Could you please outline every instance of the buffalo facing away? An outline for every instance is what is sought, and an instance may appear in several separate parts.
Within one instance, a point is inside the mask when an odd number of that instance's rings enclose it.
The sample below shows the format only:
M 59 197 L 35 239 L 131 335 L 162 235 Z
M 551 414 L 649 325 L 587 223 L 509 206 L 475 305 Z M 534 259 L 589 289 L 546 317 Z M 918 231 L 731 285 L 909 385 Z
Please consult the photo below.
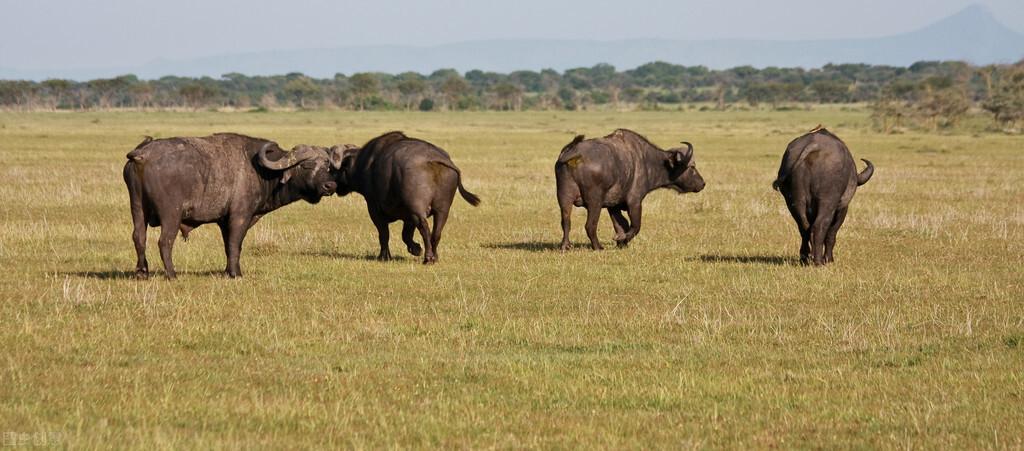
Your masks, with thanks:
M 231 133 L 221 133 L 203 137 L 181 137 L 153 140 L 149 137 L 128 154 L 123 174 L 128 189 L 134 227 L 133 238 L 138 259 L 135 273 L 140 277 L 148 277 L 149 269 L 145 254 L 147 226 L 160 227 L 159 247 L 167 278 L 174 278 L 176 274 L 172 260 L 172 248 L 178 230 L 186 240 L 193 227 L 215 222 L 220 227 L 227 257 L 226 274 L 231 277 L 241 276 L 239 260 L 243 240 L 248 230 L 261 216 L 299 199 L 314 203 L 334 193 L 336 186 L 331 169 L 340 167 L 342 154 L 334 150 L 299 145 L 291 152 L 284 152 L 275 142 Z
M 348 145 L 332 148 L 345 153 L 337 175 L 338 193 L 341 197 L 353 191 L 362 195 L 366 202 L 370 217 L 378 231 L 380 250 L 378 260 L 391 260 L 388 225 L 392 222 L 403 220 L 402 239 L 409 253 L 417 257 L 423 252 L 425 264 L 435 263 L 438 259 L 437 248 L 457 189 L 463 198 L 473 206 L 480 204 L 480 198 L 463 188 L 460 171 L 455 165 L 447 152 L 425 141 L 409 137 L 396 130 L 374 138 L 360 148 Z M 414 241 L 414 230 L 419 230 L 424 249 Z M 429 216 L 433 216 L 433 231 L 428 224 Z
M 833 251 L 837 233 L 844 221 L 850 204 L 858 186 L 865 184 L 873 176 L 874 168 L 870 161 L 864 160 L 866 168 L 858 174 L 852 154 L 843 141 L 820 126 L 810 132 L 794 140 L 787 146 L 773 188 L 781 192 L 785 199 L 789 210 L 797 224 L 801 237 L 800 257 L 803 264 L 813 263 L 818 266 L 834 261 Z
M 587 208 L 586 231 L 594 250 L 603 249 L 597 237 L 597 226 L 602 207 L 607 209 L 616 233 L 615 240 L 620 247 L 626 246 L 640 231 L 641 224 L 642 202 L 646 195 L 655 189 L 670 188 L 680 193 L 699 192 L 706 186 L 695 165 L 693 147 L 690 143 L 682 142 L 687 146 L 664 151 L 639 134 L 625 129 L 618 129 L 606 137 L 586 140 L 580 135 L 562 149 L 555 166 L 558 202 L 561 209 L 561 223 L 563 234 L 561 245 L 563 251 L 571 247 L 569 236 L 573 206 Z M 624 210 L 629 216 L 628 221 L 623 215 Z

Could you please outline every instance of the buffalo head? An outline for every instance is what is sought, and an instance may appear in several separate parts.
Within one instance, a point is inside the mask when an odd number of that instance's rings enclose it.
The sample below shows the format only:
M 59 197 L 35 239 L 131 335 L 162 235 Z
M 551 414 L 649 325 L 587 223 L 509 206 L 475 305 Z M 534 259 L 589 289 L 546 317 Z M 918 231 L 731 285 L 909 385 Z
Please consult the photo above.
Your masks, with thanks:
M 699 192 L 705 187 L 705 182 L 695 166 L 695 160 L 693 154 L 693 146 L 688 142 L 683 141 L 686 147 L 673 148 L 668 151 L 669 155 L 666 165 L 669 171 L 670 187 L 680 193 Z
M 341 167 L 342 155 L 334 150 L 316 146 L 298 145 L 292 151 L 287 153 L 273 150 L 276 146 L 272 143 L 266 143 L 257 154 L 257 160 L 260 166 L 273 171 L 281 171 L 280 183 L 285 185 L 294 190 L 305 200 L 311 203 L 317 203 L 322 197 L 333 195 L 338 185 L 334 179 L 334 172 Z M 274 153 L 283 153 L 276 160 L 269 157 Z
M 351 144 L 334 145 L 330 150 L 334 154 L 339 155 L 340 161 L 335 177 L 337 184 L 337 195 L 342 196 L 349 194 L 353 191 L 351 184 L 352 173 L 355 162 L 361 148 Z

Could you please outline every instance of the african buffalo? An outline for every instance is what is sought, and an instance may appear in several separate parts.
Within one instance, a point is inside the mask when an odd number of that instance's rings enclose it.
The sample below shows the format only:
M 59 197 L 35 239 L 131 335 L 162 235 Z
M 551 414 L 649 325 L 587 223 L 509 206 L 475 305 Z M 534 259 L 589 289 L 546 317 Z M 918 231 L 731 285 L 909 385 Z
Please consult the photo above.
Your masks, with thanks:
M 402 238 L 412 256 L 419 256 L 423 249 L 414 241 L 413 231 L 418 228 L 425 247 L 423 264 L 428 264 L 437 262 L 437 248 L 457 189 L 464 199 L 475 207 L 481 200 L 463 187 L 459 170 L 445 151 L 425 141 L 408 137 L 401 132 L 393 131 L 374 138 L 360 148 L 349 145 L 331 148 L 344 154 L 337 176 L 339 197 L 355 191 L 364 196 L 371 219 L 378 230 L 380 249 L 378 260 L 391 260 L 388 225 L 393 221 L 403 220 Z M 428 216 L 434 216 L 433 231 L 428 227 Z
M 874 168 L 870 161 L 864 160 L 866 168 L 858 174 L 851 153 L 844 142 L 824 128 L 819 126 L 810 132 L 794 140 L 787 146 L 773 188 L 781 192 L 785 199 L 790 212 L 797 224 L 801 237 L 800 257 L 803 264 L 808 264 L 811 259 L 816 266 L 834 261 L 833 251 L 837 233 L 844 221 L 851 201 L 858 186 L 865 184 L 873 176 Z
M 128 189 L 134 227 L 133 238 L 138 258 L 136 275 L 145 278 L 149 272 L 145 253 L 147 226 L 161 226 L 159 247 L 167 278 L 177 276 L 172 261 L 172 247 L 178 230 L 186 240 L 192 228 L 209 223 L 217 223 L 220 227 L 227 257 L 226 274 L 231 277 L 241 276 L 239 260 L 243 240 L 247 231 L 261 216 L 299 199 L 314 203 L 334 193 L 336 186 L 331 170 L 340 167 L 342 154 L 338 151 L 299 145 L 291 152 L 284 152 L 275 142 L 231 133 L 220 133 L 204 137 L 179 137 L 154 140 L 149 137 L 128 154 L 123 174 Z
M 620 247 L 625 247 L 639 232 L 641 224 L 641 203 L 648 193 L 659 188 L 670 188 L 680 193 L 700 192 L 706 185 L 695 166 L 692 144 L 685 142 L 686 147 L 664 151 L 639 134 L 625 129 L 619 129 L 602 138 L 585 140 L 581 134 L 562 149 L 555 165 L 558 202 L 561 209 L 561 221 L 563 236 L 561 247 L 563 251 L 572 247 L 569 240 L 572 206 L 587 208 L 586 231 L 594 250 L 604 249 L 597 238 L 597 226 L 601 209 L 607 208 L 616 233 L 615 240 Z M 629 220 L 623 217 L 622 211 L 628 212 Z

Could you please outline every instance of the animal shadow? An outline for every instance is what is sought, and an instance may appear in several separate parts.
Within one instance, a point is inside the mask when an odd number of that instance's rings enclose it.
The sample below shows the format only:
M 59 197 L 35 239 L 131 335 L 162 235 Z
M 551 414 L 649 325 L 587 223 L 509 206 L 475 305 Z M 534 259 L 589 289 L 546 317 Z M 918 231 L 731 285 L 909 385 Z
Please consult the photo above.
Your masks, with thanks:
M 110 270 L 106 271 L 82 271 L 68 272 L 60 273 L 63 275 L 84 278 L 102 280 L 146 280 L 137 278 L 134 270 L 127 271 L 125 270 Z M 177 271 L 179 276 L 226 276 L 223 270 L 185 271 Z M 161 270 L 152 271 L 148 274 L 150 279 L 157 278 L 163 278 L 165 273 Z
M 735 263 L 764 265 L 788 266 L 800 265 L 799 259 L 795 257 L 762 255 L 754 255 L 750 256 L 744 255 L 722 255 L 706 254 L 699 257 L 700 261 L 708 263 Z
M 111 270 L 106 271 L 87 271 L 65 272 L 60 274 L 67 276 L 104 280 L 119 280 L 136 279 L 135 271 Z
M 511 250 L 535 252 L 546 252 L 560 250 L 560 242 L 528 241 L 526 242 L 489 243 L 480 245 L 482 247 L 492 249 Z
M 340 252 L 327 250 L 319 250 L 317 251 L 307 251 L 301 252 L 301 255 L 317 257 L 322 257 L 336 259 L 341 259 L 365 261 L 378 261 L 376 254 L 360 254 L 344 252 Z M 403 261 L 409 258 L 403 255 L 394 255 L 398 252 L 392 249 L 392 256 L 391 261 Z M 405 252 L 404 247 L 401 252 Z

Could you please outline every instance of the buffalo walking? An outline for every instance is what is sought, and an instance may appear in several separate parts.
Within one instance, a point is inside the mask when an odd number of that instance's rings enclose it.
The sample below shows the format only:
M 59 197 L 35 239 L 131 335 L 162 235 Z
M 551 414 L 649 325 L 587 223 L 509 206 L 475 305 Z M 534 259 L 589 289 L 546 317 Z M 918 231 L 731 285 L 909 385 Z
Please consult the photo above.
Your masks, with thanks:
M 585 140 L 581 134 L 562 149 L 555 165 L 557 196 L 561 212 L 562 241 L 560 246 L 563 251 L 572 247 L 569 239 L 572 207 L 584 207 L 587 211 L 586 231 L 593 250 L 603 250 L 597 236 L 597 227 L 601 209 L 607 209 L 616 234 L 614 239 L 619 247 L 625 247 L 639 233 L 641 226 L 642 202 L 648 193 L 658 188 L 669 188 L 681 193 L 693 193 L 701 191 L 706 185 L 696 168 L 692 144 L 685 142 L 686 147 L 674 148 L 667 151 L 661 149 L 639 134 L 630 130 L 619 129 L 602 138 Z M 628 220 L 622 215 L 628 213 Z
M 851 153 L 843 141 L 826 129 L 820 126 L 791 142 L 784 153 L 777 178 L 773 183 L 773 188 L 781 192 L 785 199 L 788 208 L 797 225 L 801 236 L 800 257 L 802 263 L 807 264 L 823 265 L 834 261 L 834 248 L 838 231 L 845 221 L 849 206 L 858 187 L 865 184 L 873 176 L 874 168 L 870 161 L 864 160 L 866 168 L 859 173 Z

